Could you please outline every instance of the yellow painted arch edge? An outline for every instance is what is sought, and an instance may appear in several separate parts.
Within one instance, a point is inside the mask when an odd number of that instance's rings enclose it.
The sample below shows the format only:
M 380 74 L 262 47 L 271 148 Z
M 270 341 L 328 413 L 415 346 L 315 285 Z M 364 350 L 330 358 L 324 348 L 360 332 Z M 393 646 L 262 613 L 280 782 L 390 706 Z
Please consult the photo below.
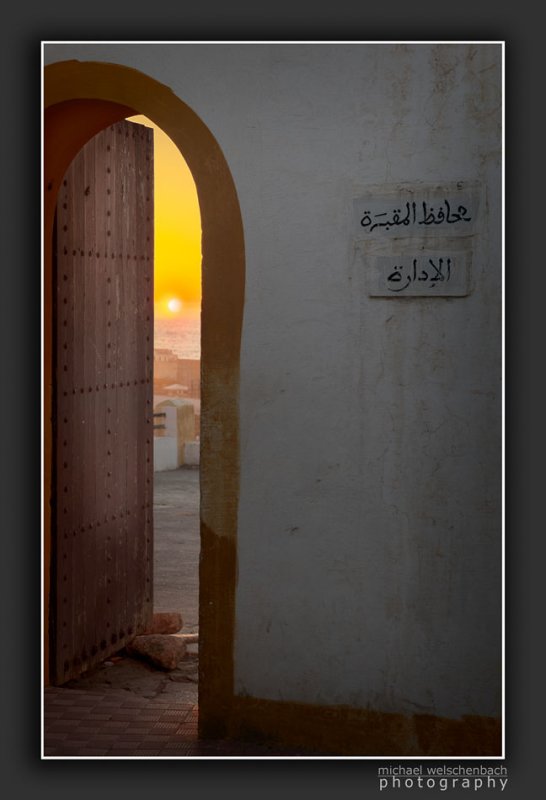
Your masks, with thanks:
M 135 69 L 114 63 L 70 61 L 52 63 L 44 68 L 44 468 L 44 683 L 49 684 L 49 612 L 52 520 L 50 511 L 52 450 L 52 269 L 51 258 L 54 211 L 57 191 L 66 168 L 80 147 L 100 129 L 130 114 L 143 114 L 157 124 L 176 144 L 193 174 L 198 194 L 202 225 L 201 418 L 201 509 L 199 719 L 200 731 L 224 730 L 233 705 L 233 661 L 237 518 L 239 487 L 239 362 L 244 301 L 245 267 L 244 237 L 239 203 L 231 173 L 216 139 L 196 113 L 166 86 Z

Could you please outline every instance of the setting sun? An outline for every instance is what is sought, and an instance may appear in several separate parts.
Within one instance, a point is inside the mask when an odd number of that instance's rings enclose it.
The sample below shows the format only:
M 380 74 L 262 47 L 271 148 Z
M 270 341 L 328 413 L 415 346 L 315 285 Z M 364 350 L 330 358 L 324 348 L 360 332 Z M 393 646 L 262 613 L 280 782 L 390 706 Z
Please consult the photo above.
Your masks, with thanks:
M 196 187 L 190 169 L 175 144 L 161 129 L 144 115 L 131 116 L 129 120 L 154 129 L 154 291 L 155 317 L 170 318 L 174 315 L 188 317 L 198 315 L 200 311 L 201 293 L 201 218 Z
M 182 308 L 182 304 L 180 300 L 176 298 L 173 298 L 169 300 L 167 304 L 168 308 L 171 312 L 175 313 L 179 312 Z

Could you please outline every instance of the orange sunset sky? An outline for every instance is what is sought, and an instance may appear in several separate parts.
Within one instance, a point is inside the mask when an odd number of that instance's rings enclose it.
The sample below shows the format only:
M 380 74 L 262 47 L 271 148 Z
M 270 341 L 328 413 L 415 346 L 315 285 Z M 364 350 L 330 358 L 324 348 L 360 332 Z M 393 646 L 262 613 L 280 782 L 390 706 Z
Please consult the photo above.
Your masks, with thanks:
M 201 298 L 201 224 L 197 193 L 192 175 L 179 150 L 164 132 L 145 116 L 132 116 L 128 120 L 154 128 L 154 197 L 155 225 L 154 254 L 155 258 L 154 275 L 154 290 L 155 316 L 159 318 L 178 318 L 199 315 Z

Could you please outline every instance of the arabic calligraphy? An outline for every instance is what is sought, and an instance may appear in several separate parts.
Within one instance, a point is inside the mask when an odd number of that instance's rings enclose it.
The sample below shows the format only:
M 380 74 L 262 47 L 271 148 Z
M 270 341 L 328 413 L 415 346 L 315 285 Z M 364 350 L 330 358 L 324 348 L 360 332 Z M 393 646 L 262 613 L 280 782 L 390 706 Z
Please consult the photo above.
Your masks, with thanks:
M 400 265 L 395 265 L 393 271 L 387 278 L 387 284 L 398 284 L 405 278 L 406 282 L 403 286 L 395 287 L 389 285 L 390 291 L 399 292 L 404 291 L 412 282 L 419 281 L 430 281 L 429 287 L 435 288 L 438 281 L 449 281 L 451 277 L 451 258 L 446 258 L 444 267 L 444 259 L 440 258 L 435 261 L 431 258 L 428 259 L 427 269 L 421 268 L 417 269 L 418 258 L 412 259 L 412 270 L 403 277 L 402 272 L 403 267 Z
M 369 295 L 376 296 L 465 296 L 468 292 L 468 283 L 470 259 L 470 252 L 452 252 L 422 253 L 418 255 L 382 255 L 375 258 L 375 268 L 369 284 Z
M 405 203 L 404 211 L 400 208 L 395 208 L 390 212 L 373 213 L 366 209 L 360 220 L 360 224 L 369 234 L 377 228 L 382 228 L 387 231 L 393 228 L 401 226 L 424 226 L 448 224 L 449 225 L 464 222 L 468 223 L 472 222 L 472 218 L 467 207 L 461 204 L 457 205 L 455 210 L 450 202 L 444 198 L 443 202 L 436 208 L 424 201 L 418 204 L 414 201 Z

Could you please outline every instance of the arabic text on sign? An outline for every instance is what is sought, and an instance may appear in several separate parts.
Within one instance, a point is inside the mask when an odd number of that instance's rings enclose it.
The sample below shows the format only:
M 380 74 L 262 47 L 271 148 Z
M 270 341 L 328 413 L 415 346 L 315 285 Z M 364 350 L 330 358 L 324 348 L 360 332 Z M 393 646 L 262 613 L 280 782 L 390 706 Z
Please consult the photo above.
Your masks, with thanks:
M 395 265 L 393 271 L 387 278 L 388 287 L 390 291 L 397 292 L 402 292 L 414 282 L 429 282 L 429 287 L 434 288 L 438 282 L 450 281 L 451 275 L 451 258 L 429 258 L 425 268 L 417 268 L 418 259 L 414 257 L 411 269 L 403 273 L 403 265 Z
M 456 210 L 452 209 L 451 205 L 446 198 L 438 209 L 424 201 L 418 205 L 415 201 L 405 203 L 404 210 L 396 208 L 389 212 L 372 213 L 365 210 L 359 224 L 370 233 L 377 228 L 383 228 L 387 231 L 394 227 L 403 226 L 405 227 L 419 225 L 427 226 L 431 225 L 452 224 L 463 222 L 471 222 L 472 218 L 464 205 L 458 205 Z

